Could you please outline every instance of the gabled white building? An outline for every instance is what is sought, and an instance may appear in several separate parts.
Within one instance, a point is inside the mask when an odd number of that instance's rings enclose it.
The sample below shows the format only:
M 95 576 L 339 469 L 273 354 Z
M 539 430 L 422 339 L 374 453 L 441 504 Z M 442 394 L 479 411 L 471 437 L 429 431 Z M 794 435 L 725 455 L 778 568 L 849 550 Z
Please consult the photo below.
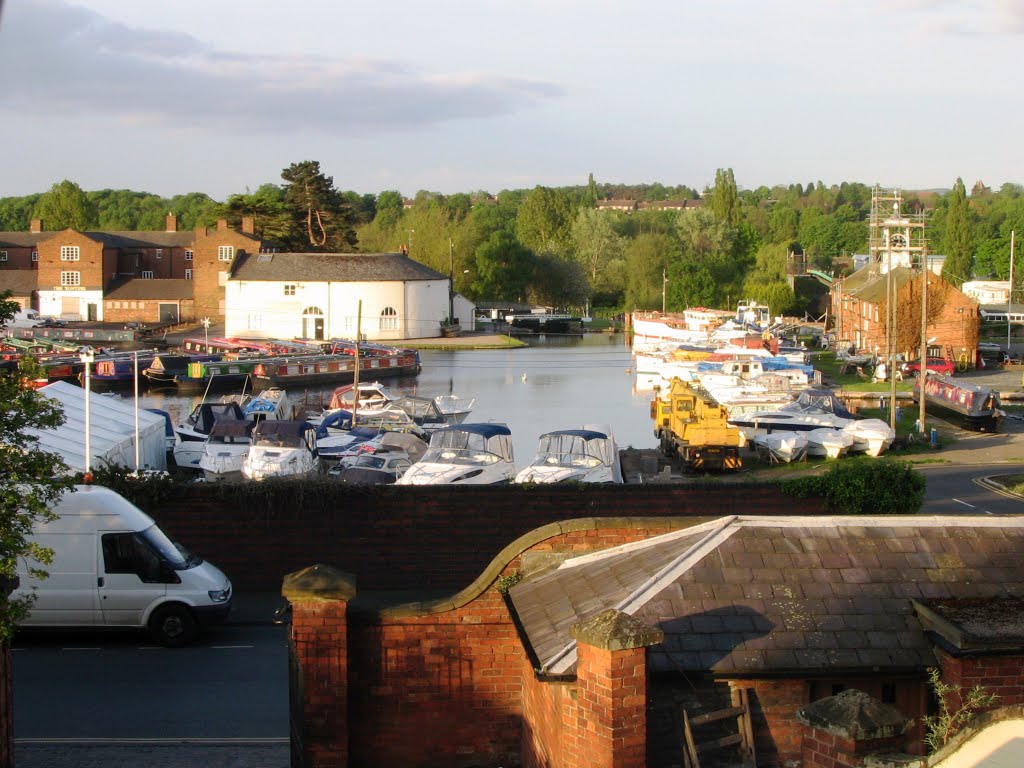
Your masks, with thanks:
M 454 315 L 462 319 L 465 330 L 473 317 L 473 304 L 461 296 L 449 294 L 450 278 L 402 254 L 255 253 L 238 256 L 225 283 L 225 335 L 252 338 L 307 338 L 311 339 L 354 338 L 358 328 L 366 340 L 384 341 L 411 338 L 427 338 L 441 336 L 441 321 L 449 315 L 449 301 L 454 305 Z
M 1010 285 L 1008 280 L 1001 281 L 989 280 L 965 281 L 961 287 L 961 292 L 975 299 L 980 305 L 1007 304 L 1009 299 Z

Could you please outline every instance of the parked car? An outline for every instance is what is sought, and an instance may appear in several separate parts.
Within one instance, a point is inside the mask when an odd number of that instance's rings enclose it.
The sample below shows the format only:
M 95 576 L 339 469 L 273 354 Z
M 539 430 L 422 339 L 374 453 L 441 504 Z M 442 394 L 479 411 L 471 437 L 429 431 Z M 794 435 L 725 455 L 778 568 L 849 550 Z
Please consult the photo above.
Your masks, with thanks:
M 943 358 L 933 357 L 927 357 L 927 370 L 936 373 L 944 375 L 952 375 L 955 371 L 955 366 L 954 362 Z M 920 370 L 920 359 L 905 363 L 901 366 L 901 370 L 904 376 L 917 376 Z

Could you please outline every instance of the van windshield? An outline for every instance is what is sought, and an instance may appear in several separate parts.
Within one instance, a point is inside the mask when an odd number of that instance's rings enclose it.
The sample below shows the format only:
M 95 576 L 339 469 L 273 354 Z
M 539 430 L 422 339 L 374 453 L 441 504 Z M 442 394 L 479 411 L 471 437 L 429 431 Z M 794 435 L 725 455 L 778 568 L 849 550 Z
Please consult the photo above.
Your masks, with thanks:
M 137 534 L 141 537 L 151 548 L 159 554 L 161 558 L 175 570 L 185 570 L 200 564 L 201 559 L 193 555 L 180 545 L 171 542 L 155 524 Z

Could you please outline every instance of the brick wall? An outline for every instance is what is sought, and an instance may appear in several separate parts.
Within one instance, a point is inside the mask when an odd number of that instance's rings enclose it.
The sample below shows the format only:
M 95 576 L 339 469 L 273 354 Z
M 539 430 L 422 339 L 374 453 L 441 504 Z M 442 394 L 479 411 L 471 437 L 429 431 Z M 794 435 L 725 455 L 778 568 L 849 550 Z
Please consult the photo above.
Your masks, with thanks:
M 807 682 L 803 680 L 759 680 L 729 680 L 734 687 L 750 689 L 752 725 L 755 733 L 755 746 L 759 764 L 766 765 L 799 764 L 804 729 L 796 719 L 796 711 L 809 702 Z
M 959 685 L 964 693 L 979 685 L 987 691 L 999 695 L 995 707 L 1024 704 L 1024 655 L 1012 654 L 976 655 L 955 657 L 939 648 L 936 653 L 944 682 Z
M 783 496 L 773 485 L 725 485 L 714 487 L 670 485 L 571 487 L 567 486 L 379 487 L 372 489 L 334 485 L 287 484 L 258 486 L 249 492 L 201 485 L 176 491 L 175 497 L 155 504 L 139 503 L 171 537 L 224 570 L 240 590 L 278 590 L 284 575 L 318 561 L 356 573 L 362 589 L 403 589 L 413 585 L 429 589 L 461 589 L 479 576 L 498 553 L 519 537 L 547 524 L 578 518 L 603 520 L 577 535 L 575 542 L 546 545 L 587 549 L 618 543 L 623 535 L 617 529 L 637 527 L 637 521 L 622 518 L 693 518 L 694 522 L 734 514 L 822 514 L 820 501 Z M 676 521 L 661 530 L 675 529 L 684 524 Z
M 522 682 L 521 705 L 523 713 L 523 730 L 521 746 L 521 761 L 524 768 L 546 768 L 576 764 L 578 749 L 577 731 L 578 713 L 578 697 L 575 682 L 542 681 L 537 678 L 531 665 L 527 662 L 522 665 Z
M 80 285 L 84 288 L 95 290 L 101 289 L 105 284 L 104 277 L 105 273 L 104 250 L 102 244 L 81 233 L 71 230 L 66 230 L 55 234 L 38 244 L 39 263 L 39 286 L 41 290 L 52 290 L 61 286 L 61 271 L 76 271 L 80 273 Z M 79 261 L 61 261 L 60 255 L 62 246 L 79 246 Z
M 225 294 L 223 282 L 233 262 L 219 259 L 219 250 L 221 246 L 229 246 L 233 248 L 234 259 L 241 253 L 258 253 L 261 246 L 260 238 L 228 228 L 225 221 L 219 221 L 216 229 L 198 228 L 195 232 L 195 237 L 192 248 L 193 252 L 193 260 L 191 264 L 193 271 L 195 311 L 198 317 L 209 317 L 215 322 L 222 322 L 225 317 L 221 307 Z
M 119 301 L 104 300 L 104 321 L 117 323 L 135 321 L 141 322 L 156 323 L 160 322 L 160 305 L 167 303 L 177 304 L 179 308 L 179 319 L 183 321 L 195 317 L 194 302 L 190 300 L 184 300 L 170 299 L 166 300 L 149 299 L 145 300 Z M 135 309 L 130 307 L 136 305 Z M 115 304 L 120 306 L 115 308 Z

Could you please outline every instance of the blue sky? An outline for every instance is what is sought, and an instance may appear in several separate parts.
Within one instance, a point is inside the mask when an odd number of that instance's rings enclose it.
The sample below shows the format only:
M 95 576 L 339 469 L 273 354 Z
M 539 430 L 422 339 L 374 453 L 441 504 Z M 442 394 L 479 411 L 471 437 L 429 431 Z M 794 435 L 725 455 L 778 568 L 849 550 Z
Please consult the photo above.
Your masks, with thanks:
M 388 2 L 217 0 L 0 0 L 0 146 L 4 147 L 0 196 L 29 194 L 68 177 L 86 189 L 129 188 L 168 196 L 198 190 L 217 198 L 279 180 L 281 169 L 293 162 L 315 158 L 340 188 L 370 194 L 394 188 L 409 196 L 422 189 L 445 193 L 583 184 L 591 171 L 599 182 L 683 184 L 701 189 L 713 182 L 716 167 L 732 167 L 739 186 L 852 181 L 911 189 L 949 187 L 957 177 L 994 186 L 1022 180 L 1024 1 L 1004 0 L 654 0 L 634 5 L 606 0 L 392 0 Z

